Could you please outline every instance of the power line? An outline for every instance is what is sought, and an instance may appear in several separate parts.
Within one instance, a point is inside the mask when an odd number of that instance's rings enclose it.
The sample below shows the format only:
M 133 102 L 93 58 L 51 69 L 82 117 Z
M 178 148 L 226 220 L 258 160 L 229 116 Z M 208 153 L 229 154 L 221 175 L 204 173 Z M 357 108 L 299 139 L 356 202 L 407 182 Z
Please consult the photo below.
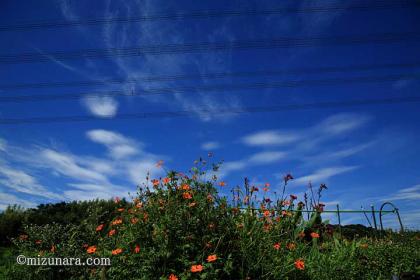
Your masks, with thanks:
M 170 81 L 187 80 L 210 79 L 221 79 L 231 77 L 249 77 L 274 76 L 292 74 L 303 74 L 326 73 L 360 71 L 384 69 L 416 68 L 420 67 L 420 62 L 413 62 L 411 63 L 392 63 L 384 64 L 362 65 L 340 66 L 309 68 L 297 68 L 281 70 L 274 70 L 234 72 L 216 72 L 204 74 L 186 74 L 170 75 L 150 76 L 128 79 L 114 79 L 92 80 L 65 82 L 49 82 L 33 83 L 11 84 L 0 84 L 0 89 L 3 90 L 47 88 L 62 87 L 93 86 L 99 85 L 122 84 L 126 84 L 140 82 L 155 82 Z
M 208 19 L 226 17 L 251 16 L 263 16 L 278 15 L 290 13 L 315 13 L 335 12 L 347 10 L 362 10 L 396 8 L 410 8 L 419 6 L 418 1 L 377 1 L 372 5 L 367 5 L 364 3 L 360 3 L 350 6 L 336 5 L 320 6 L 300 8 L 280 8 L 261 10 L 256 9 L 240 10 L 228 10 L 224 11 L 210 10 L 195 11 L 188 13 L 158 14 L 145 16 L 104 18 L 61 21 L 42 21 L 0 26 L 0 32 L 13 31 L 20 31 L 42 29 L 70 27 L 83 26 L 90 26 L 108 24 L 116 24 L 129 23 L 171 20 L 202 19 Z
M 113 118 L 104 118 L 100 119 L 94 116 L 74 116 L 52 117 L 37 117 L 27 118 L 5 119 L 0 119 L 0 125 L 32 124 L 51 123 L 65 123 L 108 120 L 121 119 L 134 119 L 157 118 L 168 118 L 185 117 L 197 114 L 206 115 L 236 114 L 270 112 L 275 112 L 296 110 L 309 109 L 322 109 L 348 107 L 354 106 L 381 105 L 420 102 L 420 96 L 413 96 L 409 97 L 400 97 L 376 99 L 368 99 L 344 101 L 331 101 L 321 102 L 288 104 L 272 106 L 233 108 L 225 108 L 214 110 L 204 109 L 177 111 L 156 112 L 130 113 L 120 114 Z
M 416 40 L 420 39 L 420 33 L 416 32 L 408 32 L 404 33 L 389 33 L 371 34 L 355 36 L 316 37 L 300 37 L 290 38 L 288 37 L 265 40 L 260 40 L 213 42 L 190 43 L 182 44 L 161 44 L 122 48 L 90 49 L 71 51 L 65 51 L 53 52 L 45 54 L 37 53 L 25 53 L 9 55 L 0 55 L 0 64 L 30 63 L 50 61 L 50 57 L 61 60 L 88 58 L 93 59 L 115 57 L 127 57 L 149 55 L 178 54 L 186 53 L 237 50 L 262 49 L 287 48 L 294 47 L 309 47 L 327 45 L 348 45 L 367 44 L 371 43 L 376 44 L 383 44 L 400 42 L 412 39 Z
M 82 97 L 88 98 L 107 97 L 115 97 L 130 96 L 137 97 L 155 95 L 160 95 L 182 93 L 187 93 L 192 94 L 204 92 L 219 92 L 239 90 L 259 90 L 264 89 L 291 88 L 305 86 L 327 86 L 344 84 L 387 82 L 396 81 L 403 79 L 411 79 L 416 80 L 420 79 L 420 75 L 388 75 L 386 76 L 366 76 L 346 78 L 339 78 L 316 80 L 299 80 L 285 81 L 266 83 L 238 84 L 227 84 L 209 85 L 182 87 L 172 87 L 145 89 L 136 92 L 120 91 L 98 92 L 91 92 L 67 94 L 57 95 L 57 94 L 27 95 L 0 96 L 0 103 L 12 102 L 16 103 L 49 101 L 78 99 Z

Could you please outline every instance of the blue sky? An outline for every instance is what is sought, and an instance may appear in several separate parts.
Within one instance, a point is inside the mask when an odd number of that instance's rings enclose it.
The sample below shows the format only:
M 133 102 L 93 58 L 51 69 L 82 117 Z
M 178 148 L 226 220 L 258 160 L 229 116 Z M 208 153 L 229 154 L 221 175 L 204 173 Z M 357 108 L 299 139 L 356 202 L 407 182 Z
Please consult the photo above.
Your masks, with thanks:
M 39 102 L 0 103 L 0 118 L 53 117 L 83 115 L 96 117 L 88 122 L 0 125 L 0 209 L 14 203 L 30 207 L 40 203 L 123 196 L 143 181 L 147 172 L 157 177 L 163 174 L 154 165 L 159 160 L 164 160 L 166 168 L 186 171 L 195 159 L 212 151 L 216 160 L 225 160 L 221 175 L 230 187 L 241 183 L 246 175 L 257 186 L 267 182 L 272 184 L 272 191 L 279 190 L 282 176 L 289 172 L 296 178 L 289 186 L 289 192 L 302 196 L 310 180 L 315 185 L 326 183 L 329 188 L 323 199 L 332 210 L 338 202 L 343 209 L 369 208 L 372 203 L 378 208 L 383 201 L 391 200 L 401 209 L 404 225 L 418 229 L 420 222 L 420 157 L 419 103 L 409 103 L 269 112 L 250 114 L 218 114 L 219 109 L 257 107 L 317 102 L 418 96 L 419 81 L 412 78 L 420 67 L 396 68 L 325 73 L 290 73 L 291 69 L 410 63 L 419 62 L 420 39 L 412 35 L 403 41 L 383 44 L 321 45 L 316 46 L 187 53 L 183 54 L 147 55 L 101 59 L 57 59 L 51 52 L 91 49 L 118 48 L 164 44 L 233 42 L 239 40 L 266 40 L 285 37 L 300 37 L 365 36 L 371 34 L 420 32 L 420 9 L 395 7 L 360 10 L 344 9 L 326 12 L 288 13 L 266 16 L 243 16 L 200 19 L 170 20 L 1 32 L 0 55 L 35 53 L 48 59 L 41 63 L 0 64 L 0 85 L 51 82 L 71 82 L 110 79 L 132 80 L 150 76 L 179 75 L 204 75 L 221 72 L 286 71 L 282 75 L 146 82 L 48 88 L 0 89 L 0 96 L 87 93 L 80 99 Z M 28 1 L 24 6 L 13 1 L 3 1 L 0 5 L 0 26 L 30 22 L 76 20 L 162 14 L 185 13 L 202 10 L 264 10 L 282 7 L 302 9 L 313 6 L 343 5 L 350 6 L 367 2 L 297 1 L 196 1 L 90 1 L 86 3 L 75 1 Z M 402 78 L 386 82 L 348 83 L 268 89 L 200 91 L 199 86 L 230 85 L 397 75 Z M 145 90 L 188 86 L 191 91 L 151 96 L 101 97 L 101 92 L 115 91 L 140 92 Z M 118 115 L 127 113 L 179 111 L 191 111 L 190 117 L 119 120 Z M 346 215 L 341 219 L 346 223 L 365 223 L 363 216 Z M 387 216 L 386 225 L 395 226 L 396 218 Z M 202 114 L 202 109 L 209 110 L 211 114 Z

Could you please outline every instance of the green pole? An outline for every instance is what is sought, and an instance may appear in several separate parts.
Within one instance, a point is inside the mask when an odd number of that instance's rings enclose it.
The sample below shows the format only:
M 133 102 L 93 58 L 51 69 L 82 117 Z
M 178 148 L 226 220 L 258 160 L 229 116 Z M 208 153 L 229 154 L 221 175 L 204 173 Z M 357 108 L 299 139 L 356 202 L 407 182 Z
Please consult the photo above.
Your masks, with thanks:
M 371 205 L 372 214 L 374 225 L 376 231 L 377 229 L 377 225 L 376 218 L 375 214 L 374 205 Z

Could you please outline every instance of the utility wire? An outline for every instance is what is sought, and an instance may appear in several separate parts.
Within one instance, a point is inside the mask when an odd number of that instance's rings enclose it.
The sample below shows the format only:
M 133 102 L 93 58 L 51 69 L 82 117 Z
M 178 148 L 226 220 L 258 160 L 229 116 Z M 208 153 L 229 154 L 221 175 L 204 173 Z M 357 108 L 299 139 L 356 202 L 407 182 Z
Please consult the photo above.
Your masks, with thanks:
M 247 113 L 275 112 L 308 109 L 322 109 L 346 107 L 356 106 L 397 104 L 402 103 L 411 103 L 420 102 L 420 96 L 413 96 L 409 97 L 400 97 L 376 99 L 368 99 L 344 101 L 332 101 L 308 103 L 285 104 L 281 105 L 256 107 L 230 108 L 223 108 L 215 110 L 204 109 L 177 111 L 155 112 L 131 113 L 120 114 L 112 118 L 98 118 L 94 116 L 85 116 L 41 117 L 0 119 L 0 125 L 34 124 L 49 123 L 65 123 L 108 120 L 121 119 L 135 119 L 158 118 L 167 118 L 186 117 L 197 114 L 206 115 L 242 114 Z
M 222 93 L 226 91 L 243 90 L 257 90 L 283 88 L 292 88 L 304 86 L 330 86 L 344 84 L 369 83 L 384 82 L 398 81 L 402 79 L 407 79 L 416 80 L 420 79 L 420 75 L 389 75 L 385 76 L 366 76 L 347 78 L 339 78 L 316 80 L 299 80 L 285 81 L 266 83 L 238 84 L 229 84 L 207 85 L 198 86 L 178 87 L 154 88 L 141 90 L 136 92 L 132 91 L 87 92 L 81 93 L 63 94 L 59 95 L 55 94 L 27 95 L 0 96 L 0 103 L 12 102 L 16 103 L 64 100 L 78 99 L 82 97 L 88 98 L 107 97 L 116 97 L 129 96 L 138 97 L 154 95 L 161 95 L 181 93 L 196 94 L 204 92 L 217 92 Z
M 188 43 L 180 44 L 161 44 L 122 48 L 90 49 L 71 51 L 61 51 L 44 54 L 38 53 L 26 53 L 7 55 L 0 55 L 0 64 L 33 63 L 50 61 L 52 57 L 59 60 L 64 60 L 86 58 L 93 59 L 115 57 L 127 57 L 149 55 L 180 54 L 185 53 L 204 52 L 234 50 L 267 49 L 298 47 L 310 47 L 328 45 L 347 45 L 370 44 L 384 44 L 402 42 L 409 40 L 420 40 L 420 33 L 416 32 L 406 32 L 404 33 L 389 33 L 371 34 L 355 36 L 314 37 L 297 37 L 293 38 L 287 37 L 264 40 L 251 40 L 247 41 L 239 40 L 235 41 L 215 42 Z
M 420 67 L 420 62 L 414 62 L 410 63 L 392 63 L 384 64 L 362 65 L 338 66 L 310 68 L 296 68 L 281 70 L 272 70 L 240 72 L 216 72 L 204 74 L 186 74 L 170 75 L 148 76 L 126 79 L 112 79 L 58 82 L 23 83 L 13 84 L 0 84 L 0 90 L 12 90 L 31 89 L 44 88 L 67 87 L 90 86 L 94 86 L 118 84 L 134 84 L 138 82 L 160 82 L 167 81 L 190 80 L 218 79 L 229 78 L 254 77 L 287 75 L 292 74 L 310 74 L 343 72 L 360 71 L 387 69 L 416 68 Z
M 171 20 L 202 19 L 207 19 L 227 17 L 250 16 L 263 16 L 278 15 L 290 13 L 315 13 L 336 12 L 348 10 L 361 10 L 397 8 L 415 8 L 419 6 L 419 2 L 407 0 L 405 1 L 377 1 L 373 4 L 360 3 L 348 6 L 340 5 L 317 6 L 301 8 L 278 8 L 262 10 L 257 9 L 239 10 L 226 10 L 224 11 L 210 10 L 195 11 L 188 13 L 159 14 L 133 17 L 120 17 L 106 18 L 57 21 L 42 21 L 0 26 L 0 32 L 13 31 L 22 31 L 40 29 L 45 29 L 69 27 L 103 25 L 129 23 Z

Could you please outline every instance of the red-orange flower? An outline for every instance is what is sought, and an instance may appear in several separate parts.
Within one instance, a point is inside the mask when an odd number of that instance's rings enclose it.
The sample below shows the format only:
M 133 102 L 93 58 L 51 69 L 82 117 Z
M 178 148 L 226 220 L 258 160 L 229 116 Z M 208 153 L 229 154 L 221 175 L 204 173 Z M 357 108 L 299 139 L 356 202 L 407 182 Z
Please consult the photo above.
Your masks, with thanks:
M 299 270 L 304 270 L 305 266 L 304 260 L 302 259 L 297 259 L 294 263 L 295 268 Z
M 118 197 L 115 197 L 114 202 L 116 203 L 118 203 L 122 200 Z
M 274 244 L 273 247 L 275 250 L 279 250 L 281 248 L 281 244 L 277 242 L 277 243 Z
M 172 274 L 168 277 L 168 280 L 178 280 L 178 277 L 176 275 Z
M 118 225 L 123 223 L 121 222 L 123 222 L 121 218 L 119 218 L 115 220 L 112 222 L 112 225 Z
M 134 251 L 135 253 L 139 253 L 140 251 L 140 246 L 137 244 L 135 247 Z
M 86 251 L 87 251 L 88 254 L 92 254 L 95 253 L 97 249 L 96 246 L 89 246 Z
M 270 183 L 266 182 L 268 183 L 265 183 L 265 187 L 270 187 Z
M 223 181 L 221 181 L 220 183 L 219 181 L 219 186 L 221 186 L 222 187 L 226 185 L 227 184 Z
M 187 184 L 183 184 L 181 188 L 182 188 L 182 190 L 186 191 L 190 190 L 190 186 Z
M 192 195 L 188 192 L 184 192 L 183 194 L 183 198 L 186 199 L 192 199 Z
M 122 253 L 123 250 L 120 248 L 116 248 L 118 249 L 112 250 L 112 255 L 117 255 L 121 253 Z
M 152 182 L 153 186 L 158 186 L 159 184 L 159 180 L 155 179 L 154 179 L 150 182 Z
M 135 224 L 140 220 L 138 218 L 134 217 L 131 219 L 131 223 L 134 224 Z
M 101 224 L 96 227 L 96 231 L 101 231 L 103 229 L 104 225 L 105 224 Z
M 286 245 L 287 249 L 291 250 L 291 251 L 295 249 L 296 248 L 296 244 L 292 242 L 290 243 L 289 243 Z
M 111 236 L 115 234 L 117 232 L 115 231 L 117 230 L 113 229 L 109 231 L 108 235 Z
M 191 268 L 191 272 L 195 273 L 197 272 L 201 272 L 203 270 L 203 266 L 201 265 L 192 265 Z
M 269 217 L 271 214 L 269 210 L 265 210 L 263 213 L 264 217 Z
M 213 262 L 217 260 L 217 255 L 215 254 L 211 255 L 210 254 L 207 258 L 207 262 Z
M 316 238 L 315 239 L 320 237 L 321 236 L 317 233 L 315 232 L 313 232 L 310 234 L 312 238 Z
M 124 208 L 118 208 L 117 210 L 118 212 L 122 212 L 126 209 Z
M 164 184 L 168 184 L 171 180 L 170 178 L 166 177 L 162 180 Z
M 265 192 L 267 192 L 269 189 L 266 187 L 264 187 L 263 190 Z

